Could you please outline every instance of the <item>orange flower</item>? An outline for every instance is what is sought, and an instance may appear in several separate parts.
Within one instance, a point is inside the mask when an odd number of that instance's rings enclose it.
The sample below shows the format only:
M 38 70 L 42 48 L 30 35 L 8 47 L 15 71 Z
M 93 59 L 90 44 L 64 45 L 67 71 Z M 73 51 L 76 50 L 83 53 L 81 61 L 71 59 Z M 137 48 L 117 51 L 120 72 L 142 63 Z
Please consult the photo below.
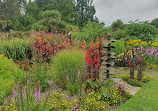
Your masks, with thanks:
M 51 37 L 51 35 L 47 37 L 49 38 L 48 39 L 52 38 Z
M 102 37 L 101 41 L 104 41 L 104 37 Z
M 95 43 L 98 45 L 99 45 L 99 42 Z
M 67 46 L 70 46 L 70 43 L 68 43 Z
M 67 34 L 64 35 L 67 36 Z
M 57 31 L 56 32 L 57 34 Z
M 30 43 L 32 41 L 30 38 Z
M 85 45 L 86 43 L 86 42 L 83 38 L 82 40 L 84 43 Z
M 99 39 L 99 37 L 97 37 L 96 40 L 97 42 Z
M 43 43 L 46 43 L 48 41 L 44 40 Z
M 103 35 L 105 35 L 105 32 L 103 32 Z

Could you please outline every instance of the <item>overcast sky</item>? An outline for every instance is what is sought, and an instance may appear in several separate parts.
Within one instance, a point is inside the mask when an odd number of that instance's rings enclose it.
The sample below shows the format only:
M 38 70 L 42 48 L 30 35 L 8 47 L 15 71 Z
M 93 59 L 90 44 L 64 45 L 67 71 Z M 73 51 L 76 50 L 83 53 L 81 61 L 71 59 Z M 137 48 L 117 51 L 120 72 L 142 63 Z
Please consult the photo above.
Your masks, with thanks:
M 126 23 L 131 20 L 134 20 L 139 19 L 139 21 L 151 20 L 155 18 L 158 18 L 158 0 L 93 0 L 94 5 L 96 9 L 96 15 L 99 19 L 100 21 L 105 23 L 105 26 L 107 26 L 111 25 L 112 22 L 118 20 L 116 19 L 120 19 L 125 23 Z

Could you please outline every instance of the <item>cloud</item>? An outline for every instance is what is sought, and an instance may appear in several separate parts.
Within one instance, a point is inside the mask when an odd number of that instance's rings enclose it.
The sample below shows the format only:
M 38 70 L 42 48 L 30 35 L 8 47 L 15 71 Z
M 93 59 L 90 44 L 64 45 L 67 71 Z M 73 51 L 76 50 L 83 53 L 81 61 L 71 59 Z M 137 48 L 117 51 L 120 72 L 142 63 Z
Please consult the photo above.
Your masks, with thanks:
M 112 22 L 118 20 L 116 19 L 121 19 L 122 21 L 126 23 L 131 20 L 135 20 L 139 19 L 140 21 L 151 20 L 155 18 L 158 18 L 158 0 L 94 0 L 94 5 L 96 8 L 96 15 L 99 19 L 100 21 L 104 22 L 106 26 L 108 26 L 112 24 Z

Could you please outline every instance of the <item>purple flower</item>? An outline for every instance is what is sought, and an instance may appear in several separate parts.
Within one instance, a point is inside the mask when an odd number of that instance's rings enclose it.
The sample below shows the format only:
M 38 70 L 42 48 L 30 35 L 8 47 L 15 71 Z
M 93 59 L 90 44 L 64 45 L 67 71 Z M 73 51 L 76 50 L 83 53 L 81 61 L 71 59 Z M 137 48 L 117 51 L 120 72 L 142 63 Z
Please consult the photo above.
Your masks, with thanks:
M 73 100 L 75 97 L 75 93 L 73 96 Z
M 25 96 L 25 91 L 23 89 L 23 96 Z
M 79 68 L 77 77 L 81 76 L 80 75 L 80 68 Z
M 12 90 L 15 97 L 17 96 L 17 93 L 15 89 L 14 88 L 13 86 L 12 89 Z
M 36 100 L 36 105 L 40 104 L 39 103 L 40 95 L 40 85 L 38 83 L 38 88 Z
M 134 53 L 136 53 L 135 48 L 133 48 Z
M 55 104 L 50 107 L 54 108 L 56 104 Z
M 79 106 L 79 104 L 77 104 L 72 110 L 72 111 L 76 111 L 76 110 Z
M 67 75 L 67 80 L 69 80 L 68 73 Z

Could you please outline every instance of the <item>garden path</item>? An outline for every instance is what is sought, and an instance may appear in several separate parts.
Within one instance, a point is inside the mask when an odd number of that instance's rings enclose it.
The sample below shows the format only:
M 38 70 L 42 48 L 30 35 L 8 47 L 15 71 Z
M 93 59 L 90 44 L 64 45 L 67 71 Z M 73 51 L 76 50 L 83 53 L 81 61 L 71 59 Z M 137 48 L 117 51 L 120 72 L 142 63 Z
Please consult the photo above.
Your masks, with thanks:
M 112 78 L 112 79 L 116 84 L 123 85 L 126 91 L 130 93 L 131 95 L 135 95 L 141 88 L 140 87 L 132 86 L 129 84 L 128 84 L 120 78 Z

